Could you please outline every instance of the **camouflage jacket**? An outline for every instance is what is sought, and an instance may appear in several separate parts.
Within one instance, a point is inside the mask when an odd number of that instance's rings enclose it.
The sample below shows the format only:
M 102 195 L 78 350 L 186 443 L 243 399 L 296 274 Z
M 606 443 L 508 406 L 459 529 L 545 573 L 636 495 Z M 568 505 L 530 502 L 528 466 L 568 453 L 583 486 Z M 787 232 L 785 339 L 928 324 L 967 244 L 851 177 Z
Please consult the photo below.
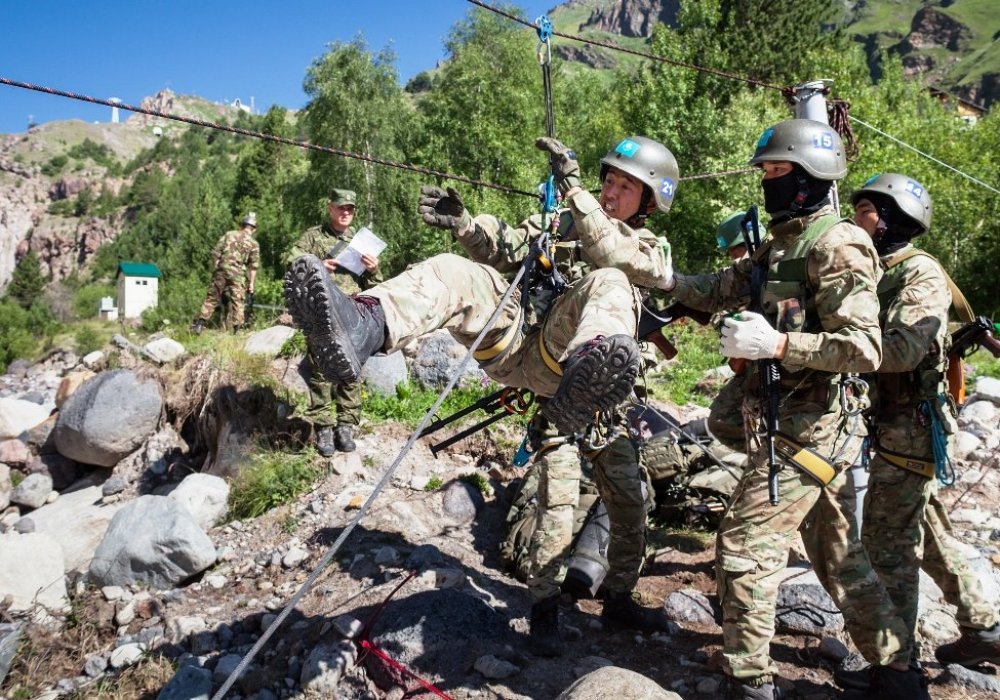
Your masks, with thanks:
M 306 230 L 286 253 L 283 259 L 286 266 L 299 257 L 306 255 L 313 255 L 321 259 L 333 258 L 348 246 L 355 232 L 352 226 L 343 232 L 336 231 L 327 223 Z M 381 271 L 377 268 L 372 272 L 367 272 L 357 275 L 344 268 L 340 268 L 332 275 L 339 288 L 347 294 L 351 294 L 366 290 L 382 281 Z
M 947 350 L 949 343 L 947 321 L 952 299 L 945 274 L 937 260 L 926 254 L 913 254 L 914 246 L 909 245 L 881 260 L 885 272 L 878 286 L 880 305 L 879 320 L 883 335 L 883 359 L 875 377 L 878 399 L 877 418 L 888 419 L 902 409 L 907 413 L 922 399 L 940 392 L 947 364 Z
M 588 192 L 582 190 L 566 200 L 568 207 L 555 213 L 557 243 L 555 256 L 557 267 L 569 283 L 578 280 L 590 269 L 609 267 L 620 269 L 635 286 L 652 287 L 665 275 L 666 260 L 659 239 L 648 229 L 633 229 L 625 223 L 608 218 L 595 197 Z M 530 243 L 541 234 L 541 215 L 533 215 L 514 229 L 492 215 L 476 216 L 471 227 L 456 238 L 472 260 L 493 267 L 502 273 L 510 273 L 517 270 L 529 250 Z
M 247 273 L 258 268 L 260 260 L 259 244 L 251 233 L 241 229 L 226 232 L 219 240 L 212 252 L 214 269 L 222 274 L 228 279 L 234 281 L 244 279 Z
M 839 429 L 840 408 L 836 391 L 840 373 L 871 372 L 880 365 L 882 354 L 876 288 L 881 275 L 877 254 L 868 235 L 852 224 L 841 220 L 820 235 L 809 248 L 804 264 L 803 292 L 808 298 L 808 315 L 816 319 L 817 327 L 813 331 L 778 327 L 789 336 L 786 355 L 780 362 L 783 393 L 779 418 L 781 430 L 800 442 L 822 448 L 831 447 Z M 695 308 L 716 311 L 737 306 L 749 284 L 753 262 L 745 258 L 719 272 L 701 275 L 678 275 L 673 297 Z M 759 253 L 768 256 L 769 271 L 773 270 L 799 238 L 816 220 L 836 213 L 828 206 L 808 216 L 798 218 L 768 227 L 771 237 Z M 751 376 L 747 390 L 755 394 L 756 383 Z M 789 386 L 788 377 L 794 377 L 794 383 Z M 774 314 L 764 312 L 774 320 Z

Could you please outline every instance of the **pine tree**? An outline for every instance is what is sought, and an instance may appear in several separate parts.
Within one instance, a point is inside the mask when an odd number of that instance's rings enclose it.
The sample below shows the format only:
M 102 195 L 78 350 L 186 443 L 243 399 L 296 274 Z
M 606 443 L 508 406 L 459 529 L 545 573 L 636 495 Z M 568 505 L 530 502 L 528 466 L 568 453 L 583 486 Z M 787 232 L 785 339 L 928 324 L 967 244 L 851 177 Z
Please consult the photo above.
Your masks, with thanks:
M 42 274 L 39 258 L 34 250 L 29 250 L 14 269 L 10 283 L 7 289 L 7 295 L 25 309 L 29 308 L 39 297 L 44 288 L 46 281 Z

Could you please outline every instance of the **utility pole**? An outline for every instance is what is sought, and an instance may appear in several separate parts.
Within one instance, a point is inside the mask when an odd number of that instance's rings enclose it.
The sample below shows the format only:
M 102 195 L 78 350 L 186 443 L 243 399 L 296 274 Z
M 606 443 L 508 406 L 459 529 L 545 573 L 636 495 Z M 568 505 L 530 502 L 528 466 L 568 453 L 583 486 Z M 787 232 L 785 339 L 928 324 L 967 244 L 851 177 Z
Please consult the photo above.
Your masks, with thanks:
M 828 86 L 834 81 L 827 79 L 817 79 L 793 87 L 795 118 L 800 119 L 808 119 L 829 125 L 826 95 L 828 91 Z M 831 188 L 831 198 L 838 215 L 841 213 L 840 208 L 838 183 L 834 182 Z

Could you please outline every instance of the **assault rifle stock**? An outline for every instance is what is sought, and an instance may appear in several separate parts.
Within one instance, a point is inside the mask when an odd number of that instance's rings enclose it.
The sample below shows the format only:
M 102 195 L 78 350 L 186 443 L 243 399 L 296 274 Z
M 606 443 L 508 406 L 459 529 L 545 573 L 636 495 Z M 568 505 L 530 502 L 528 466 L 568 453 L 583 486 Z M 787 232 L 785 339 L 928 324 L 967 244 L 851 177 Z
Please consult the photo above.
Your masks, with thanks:
M 677 349 L 671 342 L 664 337 L 661 331 L 664 327 L 681 318 L 689 318 L 701 325 L 705 325 L 710 322 L 712 314 L 709 312 L 696 310 L 681 303 L 675 302 L 662 309 L 654 307 L 643 306 L 638 325 L 637 335 L 639 339 L 651 342 L 656 346 L 666 359 L 673 359 L 677 354 Z
M 972 321 L 964 325 L 952 334 L 949 355 L 962 358 L 966 357 L 973 352 L 977 347 L 981 347 L 989 352 L 995 357 L 1000 357 L 1000 341 L 993 335 L 998 329 L 990 319 L 984 316 L 978 316 Z
M 525 389 L 504 387 L 443 418 L 437 418 L 421 431 L 419 438 L 434 433 L 477 410 L 481 410 L 488 414 L 486 418 L 446 439 L 431 445 L 430 450 L 436 459 L 439 452 L 470 435 L 512 414 L 525 414 L 533 402 L 533 394 Z

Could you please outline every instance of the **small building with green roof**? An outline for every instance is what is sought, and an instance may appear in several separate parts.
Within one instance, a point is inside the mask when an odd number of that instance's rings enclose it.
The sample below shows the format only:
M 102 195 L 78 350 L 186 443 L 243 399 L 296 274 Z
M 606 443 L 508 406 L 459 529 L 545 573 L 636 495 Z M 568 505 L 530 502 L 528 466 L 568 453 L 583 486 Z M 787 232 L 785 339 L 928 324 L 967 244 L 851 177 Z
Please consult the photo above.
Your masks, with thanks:
M 117 300 L 119 316 L 124 319 L 139 318 L 146 309 L 157 306 L 158 302 L 158 285 L 161 274 L 157 266 L 151 263 L 135 262 L 120 262 L 118 266 L 116 285 L 117 289 Z

